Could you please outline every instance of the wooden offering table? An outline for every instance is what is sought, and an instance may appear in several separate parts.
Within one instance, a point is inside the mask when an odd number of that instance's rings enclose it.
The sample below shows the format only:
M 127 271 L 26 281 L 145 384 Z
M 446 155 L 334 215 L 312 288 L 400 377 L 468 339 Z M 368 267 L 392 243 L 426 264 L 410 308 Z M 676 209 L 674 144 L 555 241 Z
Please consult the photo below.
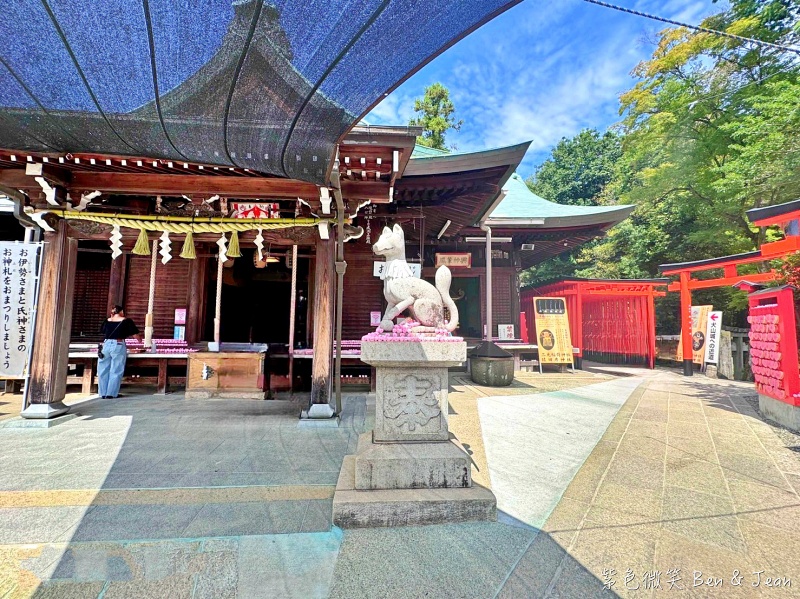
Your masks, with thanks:
M 239 351 L 197 352 L 190 355 L 188 362 L 188 369 L 185 395 L 186 399 L 230 398 L 247 399 L 266 399 L 268 390 L 265 366 L 267 353 L 266 349 L 258 351 Z

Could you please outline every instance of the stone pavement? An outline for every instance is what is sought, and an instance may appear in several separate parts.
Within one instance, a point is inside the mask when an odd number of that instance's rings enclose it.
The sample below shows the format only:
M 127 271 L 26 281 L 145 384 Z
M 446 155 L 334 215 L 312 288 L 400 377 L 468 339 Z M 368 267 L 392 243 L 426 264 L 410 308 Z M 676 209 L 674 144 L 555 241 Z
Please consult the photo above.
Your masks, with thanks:
M 747 400 L 755 395 L 750 384 L 708 380 L 698 375 L 689 379 L 663 372 L 647 380 L 625 404 L 575 478 L 540 533 L 520 559 L 498 596 L 507 597 L 593 597 L 618 595 L 624 597 L 800 597 L 800 458 L 784 446 L 771 428 L 761 420 Z M 779 584 L 791 579 L 791 588 L 775 587 L 775 578 Z
M 348 396 L 342 426 L 337 429 L 297 428 L 298 403 L 235 401 L 186 402 L 179 396 L 94 400 L 76 407 L 83 417 L 49 429 L 0 429 L 0 597 L 568 597 L 720 597 L 799 596 L 800 460 L 751 409 L 752 386 L 664 372 L 633 371 L 636 377 L 615 378 L 587 373 L 525 373 L 508 389 L 476 388 L 461 375 L 452 375 L 451 427 L 473 455 L 475 480 L 494 489 L 506 514 L 496 523 L 343 531 L 330 528 L 330 499 L 342 457 L 353 450 L 356 437 L 373 424 L 369 398 Z M 693 586 L 693 571 L 722 579 L 723 587 Z M 792 578 L 792 588 L 767 588 L 765 576 Z M 753 587 L 754 572 L 763 570 L 760 587 Z M 742 575 L 741 586 L 732 586 L 735 569 Z

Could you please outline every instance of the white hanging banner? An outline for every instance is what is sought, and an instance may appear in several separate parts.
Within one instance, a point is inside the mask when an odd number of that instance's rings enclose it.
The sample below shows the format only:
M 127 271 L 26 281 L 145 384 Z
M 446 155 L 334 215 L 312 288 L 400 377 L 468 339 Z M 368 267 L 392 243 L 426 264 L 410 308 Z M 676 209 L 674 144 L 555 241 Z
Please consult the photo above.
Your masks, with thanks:
M 719 358 L 719 350 L 721 334 L 722 318 L 722 311 L 711 311 L 708 317 L 706 335 L 705 363 L 718 364 Z
M 36 244 L 25 244 L 9 242 L 0 242 L 0 262 L 2 269 L 0 284 L 0 303 L 0 377 L 13 378 L 24 378 L 29 349 L 33 334 L 32 325 L 32 313 L 34 301 L 37 259 L 40 245 Z

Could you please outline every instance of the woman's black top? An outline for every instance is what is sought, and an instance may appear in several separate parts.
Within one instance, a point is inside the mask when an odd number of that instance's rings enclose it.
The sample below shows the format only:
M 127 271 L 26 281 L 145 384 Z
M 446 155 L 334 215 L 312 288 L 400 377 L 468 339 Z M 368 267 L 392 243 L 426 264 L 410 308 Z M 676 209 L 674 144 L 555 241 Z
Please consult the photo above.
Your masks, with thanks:
M 121 321 L 111 321 L 107 320 L 103 323 L 102 330 L 104 339 L 124 339 L 135 335 L 139 333 L 139 330 L 130 318 L 126 318 Z

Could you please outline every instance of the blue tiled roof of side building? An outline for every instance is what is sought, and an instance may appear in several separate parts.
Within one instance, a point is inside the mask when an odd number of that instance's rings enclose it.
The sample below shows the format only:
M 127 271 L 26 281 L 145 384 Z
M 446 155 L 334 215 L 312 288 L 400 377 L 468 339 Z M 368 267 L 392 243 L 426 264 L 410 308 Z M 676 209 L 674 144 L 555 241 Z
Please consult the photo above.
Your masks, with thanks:
M 593 215 L 618 211 L 625 207 L 617 206 L 582 206 L 564 205 L 549 201 L 537 195 L 530 190 L 523 179 L 519 174 L 514 173 L 502 188 L 506 191 L 506 196 L 491 214 L 491 218 L 545 218 Z

